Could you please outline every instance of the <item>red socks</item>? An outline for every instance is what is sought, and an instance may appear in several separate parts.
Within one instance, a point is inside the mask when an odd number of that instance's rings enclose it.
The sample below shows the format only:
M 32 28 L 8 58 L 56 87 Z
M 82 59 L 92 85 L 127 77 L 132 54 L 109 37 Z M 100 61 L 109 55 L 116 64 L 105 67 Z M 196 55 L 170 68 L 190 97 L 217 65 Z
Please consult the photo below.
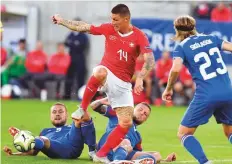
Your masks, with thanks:
M 106 141 L 106 142 L 97 153 L 97 156 L 102 157 L 108 156 L 107 155 L 111 149 L 112 149 L 119 145 L 123 139 L 124 139 L 126 134 L 128 133 L 129 129 L 129 128 L 126 129 L 121 127 L 120 125 L 117 125 L 116 129 L 115 127 L 114 129 L 109 135 Z
M 84 95 L 82 100 L 81 107 L 84 108 L 82 109 L 86 111 L 90 102 L 95 94 L 96 94 L 97 91 L 99 86 L 101 85 L 101 83 L 96 77 L 92 76 L 91 76 L 86 86 L 86 88 L 84 92 Z

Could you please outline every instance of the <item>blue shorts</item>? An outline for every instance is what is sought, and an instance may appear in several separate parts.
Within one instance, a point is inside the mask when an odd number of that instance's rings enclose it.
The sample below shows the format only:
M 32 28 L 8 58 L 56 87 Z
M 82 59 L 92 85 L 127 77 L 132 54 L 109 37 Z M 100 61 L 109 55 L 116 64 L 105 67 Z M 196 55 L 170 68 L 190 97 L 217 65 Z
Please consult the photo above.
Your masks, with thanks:
M 81 135 L 81 131 L 80 128 L 76 128 L 73 123 L 71 128 L 68 134 L 66 134 L 63 138 L 55 140 L 50 140 L 50 148 L 48 149 L 42 149 L 41 151 L 46 155 L 51 158 L 71 159 L 73 159 L 78 158 L 81 154 L 84 147 L 84 142 Z
M 218 124 L 221 124 L 232 125 L 232 100 L 213 102 L 205 102 L 201 100 L 197 99 L 193 99 L 193 100 L 190 104 L 182 120 L 181 125 L 185 126 L 190 128 L 197 127 L 200 125 L 206 124 L 212 116 L 213 114 Z

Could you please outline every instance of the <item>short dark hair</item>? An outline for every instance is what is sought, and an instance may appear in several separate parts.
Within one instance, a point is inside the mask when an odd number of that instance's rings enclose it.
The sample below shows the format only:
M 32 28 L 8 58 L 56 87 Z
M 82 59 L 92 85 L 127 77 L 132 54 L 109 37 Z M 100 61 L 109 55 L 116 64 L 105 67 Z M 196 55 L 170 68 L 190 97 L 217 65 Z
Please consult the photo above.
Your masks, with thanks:
M 25 44 L 26 43 L 26 39 L 22 38 L 24 39 L 20 39 L 19 42 L 20 43 L 24 43 Z
M 144 102 L 139 103 L 142 104 L 149 108 L 150 112 L 151 111 L 151 107 L 148 103 Z
M 128 7 L 129 6 L 127 6 L 124 4 L 120 4 L 116 5 L 116 6 L 112 8 L 111 13 L 114 14 L 119 14 L 121 16 L 129 16 L 130 18 L 130 11 Z

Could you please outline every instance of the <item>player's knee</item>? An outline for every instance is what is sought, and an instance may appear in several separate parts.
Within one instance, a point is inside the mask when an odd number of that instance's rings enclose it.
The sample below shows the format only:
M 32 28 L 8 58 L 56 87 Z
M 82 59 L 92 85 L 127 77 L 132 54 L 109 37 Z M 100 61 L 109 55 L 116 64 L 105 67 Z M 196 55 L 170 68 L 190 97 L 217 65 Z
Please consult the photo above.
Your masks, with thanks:
M 107 72 L 106 68 L 102 67 L 103 66 L 99 66 L 95 68 L 93 72 L 93 74 L 97 79 L 101 81 L 105 81 L 108 73 Z
M 179 132 L 177 134 L 178 139 L 181 140 L 184 135 L 186 134 Z
M 132 126 L 133 122 L 133 108 L 131 107 L 125 107 L 121 108 L 118 108 L 114 111 L 116 111 L 119 122 L 119 125 L 124 128 L 130 128 Z
M 232 132 L 228 131 L 224 131 L 225 136 L 228 138 L 229 138 L 232 133 Z
M 132 118 L 128 117 L 124 117 L 120 119 L 119 120 L 119 125 L 123 128 L 130 128 L 131 127 L 133 123 Z
M 132 151 L 133 149 L 131 145 L 131 142 L 127 139 L 122 139 L 124 140 L 120 143 L 120 147 L 124 148 L 128 153 Z
M 123 139 L 121 143 L 120 142 L 120 146 L 129 145 L 131 145 L 131 142 L 127 139 Z

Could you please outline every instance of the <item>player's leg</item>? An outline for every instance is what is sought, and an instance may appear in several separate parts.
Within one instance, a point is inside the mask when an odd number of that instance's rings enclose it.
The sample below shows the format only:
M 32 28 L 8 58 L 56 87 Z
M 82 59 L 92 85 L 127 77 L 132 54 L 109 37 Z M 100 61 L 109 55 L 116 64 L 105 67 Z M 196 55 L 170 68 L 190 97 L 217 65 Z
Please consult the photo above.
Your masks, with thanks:
M 214 113 L 214 115 L 218 124 L 222 124 L 225 136 L 226 136 L 231 144 L 232 144 L 232 101 L 230 101 L 232 100 L 228 101 L 217 103 L 218 105 L 217 109 Z
M 64 138 L 65 139 L 73 146 L 71 147 L 75 147 L 75 152 L 78 152 L 79 156 L 81 154 L 84 147 L 84 141 L 81 130 L 81 120 L 77 120 L 73 119 L 73 124 L 72 122 L 71 128 L 69 132 Z
M 35 141 L 38 146 L 35 146 L 36 150 L 39 150 L 49 157 L 52 158 L 72 159 L 77 158 L 80 156 L 84 147 L 84 143 L 81 135 L 80 126 L 80 121 L 74 122 L 76 121 L 74 121 L 70 130 L 68 134 L 62 138 L 61 139 L 51 140 L 43 136 L 38 137 Z
M 133 115 L 133 107 L 129 107 L 129 106 L 127 107 L 123 107 L 117 108 L 115 109 L 118 119 L 118 124 L 109 135 L 106 142 L 97 153 L 97 156 L 100 157 L 105 157 L 110 150 L 115 148 L 116 146 L 120 144 L 122 138 L 125 138 L 125 136 L 128 132 L 131 126 L 132 126 L 133 120 L 132 121 Z
M 84 92 L 83 99 L 81 103 L 81 105 L 79 109 L 73 113 L 72 114 L 72 118 L 80 119 L 84 114 L 84 111 L 86 111 L 89 104 L 93 97 L 96 93 L 99 87 L 103 85 L 104 85 L 105 81 L 106 81 L 107 75 L 108 74 L 106 68 L 102 66 L 98 66 L 94 69 L 93 74 L 90 78 L 86 86 L 86 88 Z
M 231 144 L 232 144 L 232 126 L 230 125 L 223 124 L 223 129 L 226 136 Z
M 133 149 L 131 145 L 131 142 L 127 139 L 123 139 L 121 143 L 120 142 L 119 146 L 114 149 L 114 153 L 113 160 L 116 161 L 121 160 L 125 160 L 127 156 Z
M 88 118 L 89 119 L 87 119 L 83 122 L 82 122 L 80 126 L 81 126 L 81 133 L 85 144 L 87 144 L 89 149 L 89 153 L 88 153 L 91 160 L 94 154 L 95 154 L 96 148 L 96 134 L 93 120 L 92 119 L 89 115 Z M 90 115 L 88 113 L 86 114 Z
M 215 108 L 210 104 L 212 103 L 207 103 L 203 101 L 200 101 L 200 99 L 194 98 L 192 102 L 190 104 L 184 116 L 178 131 L 178 137 L 182 143 L 182 144 L 189 153 L 198 160 L 200 164 L 203 164 L 209 162 L 206 156 L 200 143 L 199 142 L 193 135 L 195 132 L 197 127 L 200 125 L 206 124 L 211 116 L 212 116 Z
M 82 148 L 78 147 L 74 147 L 70 142 L 69 140 L 65 138 L 53 140 L 51 140 L 45 137 L 39 137 L 40 141 L 41 141 L 45 144 L 44 145 L 42 148 L 38 148 L 35 150 L 39 150 L 49 157 L 52 158 L 69 159 L 73 159 L 77 158 L 81 155 L 82 151 L 82 150 L 80 151 L 79 149 L 83 149 L 84 145 Z

